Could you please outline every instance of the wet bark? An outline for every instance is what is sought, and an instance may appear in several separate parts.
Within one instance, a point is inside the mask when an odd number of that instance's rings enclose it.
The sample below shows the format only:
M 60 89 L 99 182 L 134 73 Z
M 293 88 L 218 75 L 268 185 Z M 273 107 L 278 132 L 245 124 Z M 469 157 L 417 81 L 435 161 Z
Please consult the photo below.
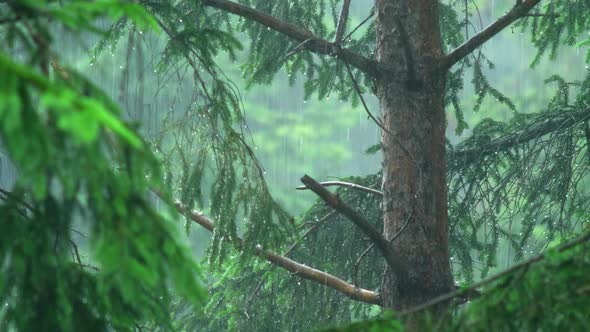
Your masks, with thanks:
M 377 78 L 376 87 L 383 124 L 386 130 L 382 133 L 383 161 L 383 187 L 384 237 L 389 240 L 408 222 L 403 232 L 391 243 L 406 269 L 403 274 L 385 269 L 381 294 L 384 306 L 400 310 L 409 309 L 437 296 L 452 291 L 454 287 L 449 261 L 447 196 L 445 155 L 444 70 L 440 69 L 440 62 L 443 57 L 439 30 L 437 0 L 376 0 L 377 46 L 377 61 L 393 69 L 393 75 L 383 75 Z

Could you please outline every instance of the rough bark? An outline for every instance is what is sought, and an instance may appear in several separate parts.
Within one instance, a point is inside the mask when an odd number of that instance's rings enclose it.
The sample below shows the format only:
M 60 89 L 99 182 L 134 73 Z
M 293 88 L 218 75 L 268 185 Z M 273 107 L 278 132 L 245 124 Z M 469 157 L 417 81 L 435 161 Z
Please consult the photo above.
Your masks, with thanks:
M 430 0 L 375 0 L 377 18 L 377 61 L 396 70 L 392 77 L 378 77 L 376 84 L 382 119 L 385 130 L 382 135 L 383 157 L 383 187 L 384 237 L 389 240 L 408 222 L 407 226 L 392 244 L 407 270 L 402 276 L 388 269 L 384 273 L 382 296 L 384 306 L 402 310 L 408 309 L 453 290 L 454 286 L 449 260 L 448 245 L 448 226 L 445 149 L 444 74 L 439 67 L 442 57 L 437 2 Z

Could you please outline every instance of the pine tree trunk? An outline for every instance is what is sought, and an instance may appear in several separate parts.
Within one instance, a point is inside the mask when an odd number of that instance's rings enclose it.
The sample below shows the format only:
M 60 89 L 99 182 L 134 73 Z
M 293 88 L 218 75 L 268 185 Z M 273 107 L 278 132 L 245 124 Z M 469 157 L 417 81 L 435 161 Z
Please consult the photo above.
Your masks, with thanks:
M 377 80 L 376 85 L 383 124 L 387 132 L 383 131 L 382 144 L 384 157 L 383 174 L 383 189 L 384 235 L 389 241 L 407 223 L 406 227 L 393 242 L 394 251 L 402 260 L 405 269 L 402 274 L 386 269 L 382 289 L 382 298 L 385 306 L 401 310 L 410 308 L 452 290 L 454 285 L 449 262 L 445 143 L 444 83 L 445 73 L 438 70 L 438 62 L 442 55 L 438 16 L 438 3 L 433 0 L 375 0 L 377 19 L 377 60 L 394 70 L 393 75 L 384 75 Z

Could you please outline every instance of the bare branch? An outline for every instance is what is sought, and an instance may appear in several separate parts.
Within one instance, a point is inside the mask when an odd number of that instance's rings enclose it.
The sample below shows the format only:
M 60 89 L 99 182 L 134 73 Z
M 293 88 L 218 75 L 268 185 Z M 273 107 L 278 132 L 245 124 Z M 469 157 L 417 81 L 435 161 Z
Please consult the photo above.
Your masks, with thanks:
M 519 264 L 517 264 L 504 271 L 484 280 L 474 283 L 468 287 L 459 289 L 453 292 L 442 295 L 415 307 L 400 313 L 402 315 L 408 314 L 423 310 L 439 303 L 444 302 L 459 297 L 471 294 L 479 294 L 476 290 L 478 288 L 491 283 L 505 276 L 517 271 L 525 268 L 546 258 L 546 254 L 541 254 Z M 586 233 L 573 240 L 559 247 L 557 252 L 563 252 L 584 243 L 588 242 L 590 239 L 590 232 L 586 232 Z
M 355 189 L 366 192 L 374 194 L 379 196 L 383 196 L 383 192 L 380 191 L 372 188 L 362 186 L 354 183 L 339 181 L 326 181 L 324 182 L 320 182 L 319 184 L 326 187 L 329 186 L 340 186 Z M 304 186 L 300 186 L 295 188 L 298 190 L 304 190 L 309 189 L 308 187 Z
M 344 0 L 343 3 L 342 8 L 337 26 L 336 34 L 335 35 L 334 44 L 338 45 L 342 45 L 341 44 L 343 40 L 343 36 L 346 29 L 346 26 L 348 18 L 350 4 L 350 0 Z
M 380 304 L 380 299 L 376 292 L 356 287 L 349 283 L 330 274 L 299 263 L 268 250 L 264 250 L 259 244 L 255 248 L 255 254 L 260 257 L 264 258 L 275 265 L 283 268 L 302 278 L 314 281 L 338 291 L 352 299 L 372 304 Z M 176 210 L 180 213 L 187 216 L 193 221 L 209 231 L 213 232 L 215 228 L 214 222 L 200 213 L 194 210 L 187 211 L 186 207 L 177 199 L 174 203 Z M 244 241 L 239 237 L 234 244 L 239 249 L 244 247 Z
M 340 49 L 337 45 L 315 35 L 308 30 L 297 25 L 280 20 L 272 16 L 251 8 L 232 1 L 224 0 L 203 0 L 204 5 L 216 8 L 256 22 L 287 36 L 294 40 L 304 44 L 305 48 L 315 53 L 324 55 L 337 56 L 344 61 L 364 72 L 372 76 L 376 77 L 380 75 L 387 74 L 388 70 L 376 61 L 344 48 Z
M 312 40 L 313 39 L 307 39 L 301 43 L 294 48 L 286 54 L 286 56 L 287 58 L 303 50 L 308 42 Z
M 529 10 L 530 10 L 542 0 L 524 0 L 517 4 L 507 13 L 491 24 L 482 31 L 477 34 L 455 49 L 442 59 L 441 68 L 445 70 L 449 69 L 449 68 L 486 42 L 513 22 L 527 15 Z
M 406 272 L 401 261 L 394 253 L 392 248 L 389 243 L 363 216 L 346 204 L 336 196 L 331 193 L 316 181 L 307 175 L 305 175 L 300 179 L 305 185 L 327 203 L 331 207 L 348 218 L 350 220 L 373 242 L 385 259 L 387 263 L 395 273 L 401 276 Z

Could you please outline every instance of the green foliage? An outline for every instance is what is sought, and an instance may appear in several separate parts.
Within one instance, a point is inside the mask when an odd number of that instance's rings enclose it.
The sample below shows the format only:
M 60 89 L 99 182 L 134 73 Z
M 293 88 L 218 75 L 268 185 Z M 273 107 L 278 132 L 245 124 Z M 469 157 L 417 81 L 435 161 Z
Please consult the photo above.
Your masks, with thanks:
M 358 97 L 343 64 L 333 57 L 319 57 L 303 50 L 287 57 L 299 44 L 249 20 L 239 19 L 221 11 L 206 9 L 200 1 L 140 1 L 136 3 L 106 0 L 89 2 L 21 1 L 2 6 L 15 21 L 7 24 L 0 61 L 0 135 L 21 175 L 13 192 L 0 191 L 0 244 L 3 273 L 0 277 L 0 296 L 7 305 L 0 310 L 0 328 L 30 330 L 42 326 L 49 330 L 128 330 L 148 327 L 191 330 L 306 330 L 376 317 L 375 321 L 359 322 L 339 330 L 403 330 L 399 322 L 381 314 L 378 307 L 351 301 L 334 291 L 250 258 L 256 244 L 284 253 L 291 258 L 329 272 L 363 288 L 379 290 L 383 271 L 382 257 L 368 244 L 352 224 L 317 201 L 302 217 L 294 221 L 272 197 L 250 138 L 289 141 L 307 134 L 319 141 L 324 137 L 303 125 L 277 126 L 271 134 L 263 137 L 245 126 L 244 104 L 235 84 L 222 72 L 220 57 L 239 58 L 246 39 L 248 56 L 241 68 L 249 86 L 274 83 L 278 72 L 284 68 L 291 84 L 303 76 L 305 100 L 315 93 L 322 100 L 336 93 L 338 99 L 358 105 Z M 546 81 L 557 86 L 557 92 L 540 114 L 525 114 L 487 77 L 494 64 L 480 49 L 456 65 L 447 76 L 445 107 L 454 108 L 457 134 L 469 128 L 461 98 L 466 73 L 473 74 L 474 110 L 486 110 L 490 99 L 515 114 L 509 123 L 486 118 L 473 128 L 471 137 L 448 149 L 451 258 L 457 280 L 466 284 L 581 231 L 590 201 L 587 188 L 590 78 L 574 83 L 555 75 Z M 585 328 L 582 317 L 587 289 L 587 256 L 580 250 L 551 254 L 551 260 L 521 275 L 510 275 L 487 289 L 484 297 L 453 315 L 446 329 L 528 329 Z M 153 62 L 158 86 L 154 92 L 175 102 L 177 92 L 163 87 L 171 80 L 194 91 L 191 100 L 155 108 L 158 133 L 141 128 L 150 144 L 146 144 L 133 126 L 121 120 L 122 110 L 84 76 L 61 63 L 52 48 L 51 21 L 78 33 L 97 32 L 103 37 L 91 53 L 91 64 L 100 64 L 105 52 L 127 51 L 120 73 L 122 101 L 128 101 L 124 87 L 133 69 L 131 56 L 136 48 L 138 78 L 144 83 L 142 51 L 160 55 Z M 203 315 L 197 307 L 204 299 L 200 273 L 172 222 L 172 211 L 157 212 L 147 194 L 150 187 L 166 194 L 166 182 L 186 206 L 201 208 L 217 222 L 209 251 L 211 298 Z M 534 66 L 547 51 L 553 60 L 560 44 L 587 46 L 587 14 L 585 2 L 550 1 L 539 7 L 539 15 L 523 20 L 522 27 L 531 33 L 538 52 Z M 245 5 L 306 28 L 321 38 L 333 39 L 340 1 L 239 1 Z M 479 2 L 446 1 L 440 5 L 442 40 L 445 53 L 460 45 L 469 33 Z M 380 229 L 382 217 L 378 196 L 341 188 L 335 192 Z M 375 50 L 374 19 L 369 19 L 342 46 L 370 58 Z M 378 189 L 382 181 L 379 173 L 345 180 Z M 231 248 L 239 236 L 245 239 L 246 254 L 237 255 Z M 88 242 L 74 239 L 72 228 L 88 230 Z M 277 121 L 275 114 L 254 122 L 260 126 Z M 372 81 L 363 76 L 361 90 L 371 91 Z M 354 28 L 365 18 L 352 16 L 348 26 Z M 556 309 L 566 313 L 556 318 L 542 313 Z M 547 300 L 532 306 L 523 305 L 532 298 Z M 366 153 L 376 154 L 381 148 L 375 144 Z M 524 322 L 496 318 L 525 317 Z M 107 19 L 107 30 L 99 26 L 101 18 Z M 272 154 L 274 141 L 265 147 Z M 329 146 L 335 155 L 346 154 Z M 153 28 L 164 30 L 157 37 Z
M 587 253 L 590 234 L 586 233 L 564 246 L 563 250 L 557 249 L 550 249 L 539 262 L 528 263 L 490 280 L 479 298 L 464 304 L 453 312 L 439 319 L 435 319 L 427 313 L 400 313 L 396 315 L 386 314 L 382 317 L 326 330 L 333 331 L 404 331 L 401 321 L 411 319 L 418 322 L 420 330 L 437 331 L 527 331 L 553 330 L 586 331 L 590 326 L 587 319 L 590 297 L 586 296 L 590 289 L 588 274 L 590 270 L 590 257 Z M 505 319 L 508 317 L 519 317 L 516 319 Z
M 330 332 L 378 332 L 382 331 L 401 332 L 405 331 L 403 324 L 397 319 L 393 313 L 389 312 L 385 312 L 384 317 L 375 318 L 368 320 L 354 323 L 344 326 L 336 327 L 323 330 L 321 331 Z
M 549 250 L 545 255 L 546 259 L 540 263 L 515 271 L 500 279 L 486 290 L 485 295 L 469 304 L 447 328 L 451 331 L 460 331 L 464 330 L 475 331 L 522 331 L 557 330 L 580 331 L 588 330 L 590 326 L 587 318 L 590 305 L 588 272 L 590 272 L 590 255 L 588 255 L 588 243 L 562 253 L 555 250 Z M 498 319 L 498 317 L 518 317 L 518 319 Z
M 299 277 L 261 261 L 256 264 L 242 267 L 237 270 L 227 270 L 211 290 L 211 300 L 206 310 L 206 317 L 198 320 L 194 317 L 186 318 L 183 326 L 188 330 L 192 326 L 208 327 L 209 331 L 231 330 L 233 325 L 245 330 L 273 330 L 277 329 L 309 331 L 321 327 L 338 325 L 343 321 L 360 320 L 372 317 L 381 310 L 377 307 L 350 300 L 333 290 L 316 283 L 307 282 Z M 364 258 L 358 261 L 358 254 L 366 250 L 370 243 L 358 240 L 364 236 L 353 224 L 344 217 L 334 212 L 322 202 L 316 202 L 310 210 L 303 215 L 297 223 L 299 237 L 290 244 L 288 257 L 313 267 L 317 267 L 367 289 L 379 289 L 383 270 L 383 259 L 375 248 L 368 251 Z M 341 199 L 360 210 L 377 228 L 381 227 L 381 215 L 378 197 L 351 189 L 340 188 L 336 192 Z M 380 188 L 380 175 L 365 177 L 349 177 L 342 180 L 373 188 Z M 229 307 L 225 305 L 231 299 Z
M 576 94 L 570 100 L 568 108 L 558 101 L 564 99 L 563 90 L 559 88 L 548 109 L 538 114 L 520 115 L 508 123 L 487 119 L 476 126 L 471 137 L 457 146 L 449 146 L 449 191 L 450 233 L 452 261 L 457 281 L 469 283 L 502 269 L 498 265 L 508 265 L 543 250 L 561 239 L 578 233 L 582 225 L 587 224 L 587 216 L 584 212 L 590 201 L 587 190 L 583 183 L 588 170 L 588 144 L 586 138 L 586 121 L 590 115 L 588 108 L 588 79 L 574 85 L 568 83 L 563 86 L 575 87 Z M 211 294 L 218 301 L 208 307 L 208 321 L 212 330 L 230 328 L 222 323 L 231 320 L 241 327 L 270 329 L 276 326 L 279 313 L 289 312 L 289 320 L 281 325 L 286 329 L 307 330 L 336 323 L 340 321 L 368 318 L 379 312 L 370 306 L 346 299 L 336 292 L 311 283 L 299 281 L 297 277 L 269 267 L 265 262 L 258 267 L 243 268 L 236 279 L 229 278 Z M 301 241 L 289 257 L 327 271 L 368 289 L 379 289 L 382 272 L 381 256 L 373 249 L 357 264 L 357 259 L 366 248 L 357 229 L 346 219 L 330 210 L 319 200 L 301 217 L 300 226 Z M 380 197 L 351 189 L 340 188 L 335 191 L 338 196 L 381 228 Z M 380 174 L 370 176 L 349 178 L 343 180 L 378 189 L 381 183 Z M 219 310 L 220 302 L 230 297 L 235 306 L 230 310 Z M 244 309 L 255 305 L 257 314 L 244 314 Z M 301 301 L 301 305 L 294 305 L 294 301 Z
M 521 22 L 522 30 L 530 28 L 531 34 L 531 40 L 537 49 L 538 53 L 530 64 L 534 67 L 538 65 L 543 55 L 548 54 L 549 58 L 553 60 L 556 59 L 560 45 L 573 46 L 580 42 L 579 46 L 586 45 L 590 40 L 587 35 L 589 20 L 590 19 L 587 14 L 590 9 L 590 4 L 586 1 L 551 1 L 537 5 L 535 13 L 539 14 Z M 590 61 L 590 51 L 586 51 L 586 61 Z
M 450 231 L 452 262 L 457 280 L 462 283 L 468 283 L 541 250 L 561 239 L 577 233 L 585 219 L 583 212 L 589 201 L 584 183 L 587 172 L 587 142 L 585 136 L 585 121 L 588 116 L 587 91 L 582 89 L 587 79 L 580 85 L 552 79 L 559 83 L 558 94 L 541 114 L 518 114 L 516 102 L 510 99 L 488 79 L 488 74 L 495 66 L 481 49 L 458 63 L 447 76 L 446 108 L 454 108 L 458 134 L 468 128 L 460 98 L 466 74 L 471 73 L 475 96 L 473 108 L 490 117 L 486 102 L 495 103 L 494 107 L 507 108 L 515 117 L 508 123 L 488 118 L 473 128 L 473 135 L 457 146 L 449 146 L 449 171 Z M 228 264 L 212 290 L 212 300 L 206 310 L 206 318 L 182 316 L 183 326 L 190 328 L 206 326 L 211 330 L 230 330 L 237 327 L 247 330 L 307 330 L 343 321 L 365 319 L 376 315 L 380 309 L 349 300 L 329 289 L 307 282 L 263 262 L 234 270 Z M 305 99 L 316 93 L 321 100 L 334 93 L 344 100 L 354 99 L 354 91 L 342 65 L 336 60 L 301 52 L 286 57 L 298 44 L 249 20 L 237 19 L 213 9 L 208 17 L 225 22 L 227 31 L 242 31 L 249 35 L 249 57 L 242 67 L 244 75 L 251 85 L 275 83 L 277 73 L 283 67 L 292 83 L 300 73 L 305 77 Z M 356 260 L 367 247 L 358 231 L 343 218 L 331 212 L 319 201 L 297 221 L 298 233 L 304 240 L 288 256 L 368 289 L 379 289 L 383 271 L 380 256 L 372 249 L 357 265 Z M 286 21 L 304 26 L 317 35 L 328 40 L 332 37 L 338 11 L 333 2 L 279 1 L 241 1 L 246 4 Z M 447 52 L 463 43 L 465 27 L 471 29 L 474 6 L 457 1 L 449 1 L 440 6 L 443 49 Z M 351 190 L 337 189 L 338 196 L 381 228 L 380 198 Z M 370 20 L 344 46 L 370 57 L 374 48 L 374 23 Z M 379 173 L 349 181 L 379 189 L 381 181 Z M 380 149 L 377 144 L 366 152 L 375 153 Z M 370 82 L 365 81 L 362 89 L 369 92 Z
M 73 2 L 57 9 L 53 3 L 19 2 L 9 5 L 10 12 L 17 17 L 26 13 L 28 23 L 23 25 L 17 20 L 12 25 L 23 31 L 8 45 L 3 45 L 0 58 L 0 139 L 19 171 L 17 182 L 10 192 L 2 189 L 0 196 L 0 252 L 2 271 L 0 278 L 0 295 L 3 305 L 0 311 L 0 330 L 89 331 L 132 330 L 143 324 L 156 324 L 166 329 L 173 329 L 169 304 L 173 294 L 180 294 L 197 310 L 206 298 L 200 285 L 201 273 L 169 213 L 155 211 L 150 201 L 148 190 L 157 189 L 165 195 L 157 160 L 146 148 L 142 140 L 121 118 L 121 111 L 81 75 L 59 65 L 59 59 L 51 50 L 51 36 L 41 17 L 52 17 L 74 30 L 91 30 L 92 21 L 108 6 L 110 15 L 139 18 L 138 23 L 151 22 L 151 17 L 139 6 L 110 1 L 89 3 Z M 83 247 L 73 239 L 74 231 L 79 228 L 88 230 L 88 240 Z M 14 59 L 17 52 L 20 60 L 32 55 L 25 64 Z
M 271 196 L 264 178 L 265 172 L 259 163 L 247 139 L 248 132 L 244 120 L 242 100 L 235 86 L 217 64 L 216 59 L 222 51 L 234 58 L 242 46 L 230 29 L 226 17 L 208 14 L 200 3 L 195 1 L 163 2 L 146 1 L 144 5 L 157 19 L 168 36 L 161 59 L 157 65 L 160 74 L 164 75 L 169 71 L 180 67 L 192 74 L 193 79 L 187 82 L 198 88 L 183 114 L 170 112 L 163 119 L 164 128 L 153 139 L 153 143 L 160 152 L 160 156 L 169 176 L 167 180 L 175 185 L 175 191 L 187 206 L 207 207 L 209 214 L 217 223 L 210 248 L 210 263 L 218 266 L 228 257 L 230 245 L 240 234 L 246 241 L 245 251 L 252 251 L 257 243 L 269 248 L 278 248 L 292 231 L 289 215 Z M 210 204 L 204 204 L 204 195 Z M 252 257 L 246 254 L 243 258 Z

